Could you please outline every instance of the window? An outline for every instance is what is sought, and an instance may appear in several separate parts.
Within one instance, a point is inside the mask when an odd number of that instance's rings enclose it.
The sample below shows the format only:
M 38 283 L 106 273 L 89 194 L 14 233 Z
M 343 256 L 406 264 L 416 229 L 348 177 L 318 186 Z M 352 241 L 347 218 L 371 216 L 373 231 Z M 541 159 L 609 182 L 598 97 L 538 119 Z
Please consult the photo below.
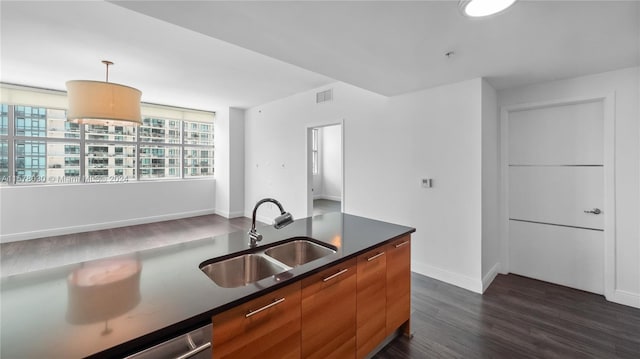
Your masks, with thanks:
M 85 138 L 88 140 L 120 141 L 127 142 L 136 142 L 136 127 L 132 126 L 114 126 L 92 125 L 85 125 Z
M 16 141 L 15 146 L 15 168 L 16 182 L 19 183 L 44 182 L 46 178 L 46 141 Z
M 65 173 L 65 177 L 78 177 L 80 176 L 80 172 L 79 170 L 67 169 L 69 170 L 65 170 L 64 175 Z
M 44 108 L 21 106 L 14 106 L 15 128 L 15 136 L 38 137 L 46 137 L 46 109 Z
M 180 178 L 180 154 L 181 146 L 175 146 L 182 143 L 181 121 L 156 118 L 143 118 L 143 123 L 140 127 L 140 155 L 141 159 L 140 168 L 140 179 L 146 179 L 169 178 Z
M 213 130 L 212 132 L 213 124 L 205 124 L 201 123 L 184 121 L 184 133 L 185 131 L 184 140 L 184 144 L 201 145 L 213 145 Z
M 7 135 L 8 133 L 8 110 L 9 106 L 5 104 L 1 104 L 3 105 L 0 105 L 0 135 Z
M 179 116 L 190 120 L 167 119 L 159 117 L 144 117 L 141 127 L 125 126 L 80 125 L 67 122 L 64 110 L 30 106 L 0 104 L 0 184 L 55 183 L 74 183 L 116 181 L 149 180 L 164 178 L 174 179 L 209 176 L 214 174 L 213 162 L 214 148 L 213 123 L 204 121 L 211 121 L 211 114 L 197 114 L 190 117 L 186 112 Z
M 213 166 L 214 162 L 213 157 L 213 124 L 184 121 L 184 143 L 191 146 L 184 147 L 183 166 L 183 171 L 184 177 L 208 176 L 213 174 Z
M 144 118 L 143 123 L 140 127 L 140 141 L 143 142 L 164 143 L 171 144 L 177 144 L 181 143 L 180 128 L 179 121 L 171 121 L 163 119 L 153 118 Z
M 65 167 L 79 167 L 80 165 L 80 161 L 79 157 L 64 157 L 64 161 Z
M 313 130 L 312 128 L 312 172 L 314 175 L 319 173 L 319 149 L 318 145 L 319 137 L 319 130 L 318 128 L 314 128 Z
M 88 175 L 92 177 L 96 177 L 96 181 L 97 179 L 101 179 L 104 177 L 108 176 L 109 172 L 108 169 L 89 169 L 88 171 Z
M 98 143 L 96 142 L 86 143 L 85 157 L 86 179 L 87 182 L 101 182 L 113 180 L 122 181 L 127 181 L 136 180 L 136 143 L 104 142 Z
M 167 177 L 174 178 L 179 178 L 179 172 L 175 170 L 179 169 L 180 147 L 174 146 L 145 145 L 141 147 L 141 163 L 140 167 L 141 173 L 141 178 L 148 179 Z M 173 172 L 169 170 L 173 168 Z
M 8 140 L 2 139 L 0 142 L 0 181 L 4 183 L 9 180 L 9 173 L 8 164 L 9 160 L 8 149 Z
M 80 125 L 72 123 L 66 122 L 66 114 L 64 110 L 48 109 L 46 111 L 46 124 L 47 137 L 51 138 L 55 138 L 80 139 Z
M 79 154 L 80 152 L 80 146 L 78 145 L 64 145 L 64 153 L 67 154 Z
M 213 151 L 199 147 L 185 147 L 184 166 L 184 176 L 186 177 L 207 176 L 213 174 Z

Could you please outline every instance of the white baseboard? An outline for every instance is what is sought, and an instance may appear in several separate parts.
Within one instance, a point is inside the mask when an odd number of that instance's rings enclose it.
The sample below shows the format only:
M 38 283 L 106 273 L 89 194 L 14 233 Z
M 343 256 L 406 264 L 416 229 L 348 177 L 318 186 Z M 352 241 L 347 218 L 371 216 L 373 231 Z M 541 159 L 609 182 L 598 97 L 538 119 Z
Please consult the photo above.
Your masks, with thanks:
M 431 266 L 424 263 L 412 262 L 412 271 L 459 287 L 477 293 L 482 294 L 483 284 L 480 279 L 474 279 L 470 277 Z
M 4 243 L 18 241 L 69 234 L 115 228 L 164 221 L 211 214 L 216 212 L 211 209 L 207 210 L 203 210 L 175 213 L 168 214 L 164 215 L 136 218 L 124 220 L 90 224 L 75 226 L 55 228 L 33 231 L 17 233 L 5 234 L 0 235 L 0 243 Z
M 234 212 L 230 212 L 228 219 L 229 218 L 235 218 L 244 217 L 244 211 L 236 211 Z
M 228 219 L 241 217 L 245 217 L 245 212 L 243 211 L 239 211 L 231 212 L 219 210 L 215 210 L 215 214 L 219 215 Z
M 340 202 L 343 199 L 339 196 L 333 196 L 321 194 L 317 195 L 314 195 L 313 197 L 314 201 L 316 199 L 322 199 L 336 201 Z
M 621 290 L 614 290 L 613 297 L 606 299 L 612 302 L 637 308 L 640 308 L 640 294 L 636 293 L 629 292 Z
M 482 294 L 487 289 L 496 277 L 498 275 L 500 268 L 500 262 L 496 263 L 482 279 Z

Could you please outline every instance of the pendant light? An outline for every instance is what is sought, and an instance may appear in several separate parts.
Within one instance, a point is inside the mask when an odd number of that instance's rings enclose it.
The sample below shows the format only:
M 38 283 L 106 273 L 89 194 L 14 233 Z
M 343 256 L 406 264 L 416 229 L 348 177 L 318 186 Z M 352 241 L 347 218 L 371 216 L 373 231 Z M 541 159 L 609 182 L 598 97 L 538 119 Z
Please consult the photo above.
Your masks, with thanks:
M 109 82 L 109 66 L 114 64 L 110 61 L 105 60 L 101 61 L 106 65 L 106 81 L 74 80 L 66 82 L 68 100 L 67 121 L 74 123 L 84 124 L 130 126 L 142 124 L 140 105 L 141 91 L 131 87 Z
M 517 0 L 459 0 L 459 8 L 463 14 L 469 17 L 483 17 L 497 14 L 504 11 L 508 8 L 512 6 Z

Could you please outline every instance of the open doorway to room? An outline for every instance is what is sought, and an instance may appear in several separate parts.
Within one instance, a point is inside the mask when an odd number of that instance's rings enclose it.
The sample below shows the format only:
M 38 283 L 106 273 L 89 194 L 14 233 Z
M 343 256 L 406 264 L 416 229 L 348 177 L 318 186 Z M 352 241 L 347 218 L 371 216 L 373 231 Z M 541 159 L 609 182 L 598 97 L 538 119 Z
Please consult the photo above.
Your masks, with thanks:
M 343 192 L 343 138 L 342 134 L 343 128 L 342 124 L 333 124 L 308 128 L 308 189 L 308 203 L 309 215 L 313 216 L 331 212 L 340 212 L 344 209 Z

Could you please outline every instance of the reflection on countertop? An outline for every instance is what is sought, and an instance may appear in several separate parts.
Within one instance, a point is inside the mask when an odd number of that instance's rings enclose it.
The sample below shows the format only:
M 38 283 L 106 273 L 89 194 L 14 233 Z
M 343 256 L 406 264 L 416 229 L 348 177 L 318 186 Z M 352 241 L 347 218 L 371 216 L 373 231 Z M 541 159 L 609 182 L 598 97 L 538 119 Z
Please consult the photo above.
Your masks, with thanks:
M 101 334 L 106 336 L 114 330 L 108 324 L 109 320 L 130 311 L 140 302 L 140 280 L 142 265 L 137 255 L 123 256 L 84 263 L 72 271 L 67 278 L 68 296 L 67 319 L 70 324 L 87 324 L 97 322 L 104 322 L 104 328 Z

